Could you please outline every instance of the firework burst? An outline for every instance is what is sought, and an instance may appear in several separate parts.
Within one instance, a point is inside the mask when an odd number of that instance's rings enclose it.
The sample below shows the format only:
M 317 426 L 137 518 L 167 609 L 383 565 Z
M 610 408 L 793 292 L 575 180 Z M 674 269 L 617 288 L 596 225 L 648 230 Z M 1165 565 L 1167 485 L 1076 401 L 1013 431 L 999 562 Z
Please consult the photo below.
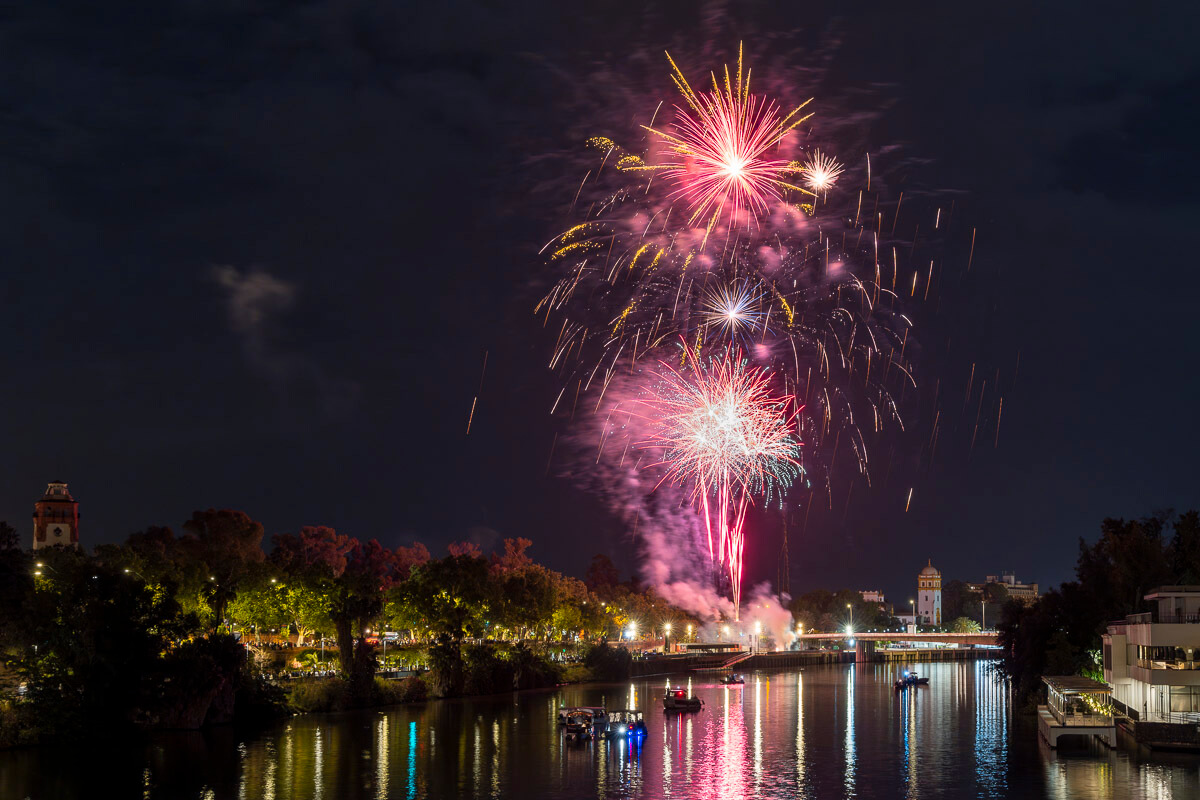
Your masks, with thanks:
M 802 171 L 804 182 L 813 193 L 823 193 L 833 186 L 844 170 L 843 166 L 834 158 L 823 153 L 819 149 L 814 151 L 808 160 L 804 163 Z
M 757 495 L 769 500 L 773 492 L 782 492 L 801 474 L 800 443 L 795 430 L 796 411 L 793 397 L 772 395 L 770 371 L 749 365 L 742 355 L 727 347 L 721 356 L 704 359 L 685 345 L 682 371 L 662 362 L 643 402 L 651 428 L 651 438 L 638 446 L 661 451 L 661 461 L 649 466 L 666 466 L 664 479 L 689 488 L 706 524 L 710 557 L 729 572 L 736 615 L 740 602 L 746 508 Z
M 762 309 L 763 293 L 757 288 L 745 283 L 739 284 L 722 284 L 706 293 L 703 300 L 704 316 L 708 325 L 717 328 L 731 339 L 749 335 L 760 329 L 765 333 L 765 314 Z
M 672 59 L 673 78 L 686 104 L 676 107 L 676 119 L 672 130 L 645 127 L 667 144 L 667 157 L 661 166 L 647 168 L 661 171 L 676 185 L 673 196 L 685 198 L 691 210 L 689 224 L 707 217 L 709 230 L 727 216 L 731 225 L 742 217 L 753 218 L 768 211 L 772 204 L 782 201 L 787 190 L 811 193 L 787 180 L 796 171 L 793 163 L 771 154 L 785 135 L 812 116 L 800 114 L 811 98 L 785 115 L 775 101 L 749 93 L 750 75 L 743 71 L 741 46 L 734 78 L 725 67 L 723 84 L 712 74 L 712 91 L 696 93 Z

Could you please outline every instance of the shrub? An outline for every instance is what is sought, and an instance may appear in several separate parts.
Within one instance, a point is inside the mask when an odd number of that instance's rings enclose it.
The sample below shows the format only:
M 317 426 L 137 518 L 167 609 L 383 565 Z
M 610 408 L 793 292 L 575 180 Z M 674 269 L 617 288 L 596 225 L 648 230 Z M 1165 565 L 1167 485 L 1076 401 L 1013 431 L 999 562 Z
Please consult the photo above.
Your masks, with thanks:
M 417 676 L 411 676 L 403 681 L 399 682 L 401 698 L 401 702 L 422 702 L 426 700 L 428 696 L 428 687 L 424 680 Z
M 520 642 L 510 651 L 509 656 L 513 669 L 513 689 L 543 688 L 555 685 L 561 680 L 562 668 L 550 661 L 545 655 L 536 652 Z
M 41 733 L 35 725 L 35 717 L 29 713 L 28 708 L 8 700 L 0 700 L 0 749 L 11 747 L 35 744 L 41 739 Z
M 306 712 L 325 712 L 347 709 L 350 694 L 348 682 L 340 678 L 323 679 L 295 681 L 290 688 L 288 695 L 289 702 L 298 710 Z
M 596 680 L 609 681 L 617 681 L 624 680 L 630 677 L 632 670 L 632 658 L 629 652 L 623 648 L 615 648 L 604 642 L 589 649 L 585 657 L 585 664 L 591 671 Z
M 493 644 L 467 646 L 463 651 L 464 671 L 464 692 L 469 695 L 487 695 L 512 690 L 514 684 L 515 672 L 514 665 L 507 660 L 500 658 Z
M 594 680 L 591 670 L 583 664 L 572 664 L 565 668 L 562 675 L 562 681 L 566 683 L 579 683 Z

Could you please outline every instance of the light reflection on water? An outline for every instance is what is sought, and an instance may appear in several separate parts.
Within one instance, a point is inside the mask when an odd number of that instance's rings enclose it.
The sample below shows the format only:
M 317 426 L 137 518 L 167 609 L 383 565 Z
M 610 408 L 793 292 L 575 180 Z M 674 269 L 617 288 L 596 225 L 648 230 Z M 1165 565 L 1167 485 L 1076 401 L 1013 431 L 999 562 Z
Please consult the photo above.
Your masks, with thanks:
M 900 665 L 833 665 L 750 675 L 745 685 L 722 686 L 711 673 L 678 678 L 706 702 L 699 713 L 666 715 L 661 711 L 664 678 L 344 714 L 299 717 L 259 734 L 240 734 L 230 729 L 161 736 L 148 743 L 84 747 L 70 769 L 62 769 L 60 752 L 50 748 L 0 752 L 0 798 L 94 798 L 100 786 L 107 796 L 162 798 L 338 798 L 342 800 L 445 798 L 690 798 L 724 800 L 740 798 L 939 797 L 1173 800 L 1200 797 L 1200 759 L 1194 756 L 1138 756 L 1096 744 L 1055 752 L 1039 746 L 1035 726 L 1010 719 L 1009 695 L 982 663 L 922 664 L 932 686 L 898 693 L 891 687 Z M 561 704 L 642 708 L 650 731 L 646 739 L 566 745 L 555 722 Z

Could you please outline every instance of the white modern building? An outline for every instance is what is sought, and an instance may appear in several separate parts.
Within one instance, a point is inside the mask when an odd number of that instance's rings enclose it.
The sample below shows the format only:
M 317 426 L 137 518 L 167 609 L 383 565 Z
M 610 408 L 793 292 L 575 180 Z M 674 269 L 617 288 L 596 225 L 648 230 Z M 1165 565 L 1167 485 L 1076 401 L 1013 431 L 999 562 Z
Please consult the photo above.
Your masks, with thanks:
M 1130 615 L 1124 620 L 1109 624 L 1107 633 L 1103 635 L 1103 677 L 1113 687 L 1112 699 L 1118 710 L 1138 721 L 1196 724 L 1200 722 L 1200 586 L 1164 586 L 1152 590 L 1144 597 L 1155 604 L 1154 611 Z

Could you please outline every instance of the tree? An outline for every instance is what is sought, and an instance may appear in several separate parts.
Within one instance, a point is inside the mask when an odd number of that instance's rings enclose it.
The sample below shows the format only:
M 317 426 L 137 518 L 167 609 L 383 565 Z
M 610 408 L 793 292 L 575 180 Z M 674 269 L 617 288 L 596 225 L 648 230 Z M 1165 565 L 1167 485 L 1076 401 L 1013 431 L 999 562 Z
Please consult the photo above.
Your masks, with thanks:
M 397 585 L 395 592 L 396 598 L 417 616 L 427 629 L 438 635 L 444 635 L 452 643 L 460 643 L 465 637 L 481 637 L 490 620 L 489 614 L 494 593 L 493 585 L 486 560 L 468 555 L 459 555 L 433 560 L 413 569 L 407 580 Z
M 472 542 L 464 541 L 462 542 L 455 542 L 448 545 L 448 552 L 451 557 L 466 556 L 474 558 L 482 558 L 482 552 L 478 545 Z
M 1174 582 L 1180 585 L 1200 585 L 1200 512 L 1192 510 L 1182 515 L 1173 523 L 1174 532 L 1168 552 L 1169 567 L 1174 575 Z
M 990 604 L 1002 604 L 1008 600 L 1009 596 L 1007 587 L 1003 583 L 993 582 L 989 582 L 984 588 L 983 598 Z
M 325 612 L 332 623 L 337 637 L 340 665 L 345 675 L 352 675 L 355 663 L 354 647 L 364 647 L 363 630 L 367 623 L 382 611 L 384 595 L 392 584 L 398 557 L 372 540 L 365 544 L 354 538 L 339 534 L 332 527 L 304 527 L 297 535 L 276 535 L 271 559 L 283 572 L 290 583 L 298 584 L 297 598 L 302 598 L 308 592 L 324 599 Z
M 240 584 L 265 557 L 262 547 L 263 526 L 241 511 L 210 509 L 206 511 L 196 511 L 183 526 L 185 533 L 176 544 L 177 560 L 181 557 L 187 566 L 200 569 L 200 580 L 207 578 L 207 584 L 202 593 L 211 606 L 213 614 L 212 629 L 224 622 L 227 603 L 236 595 Z
M 516 539 L 506 538 L 503 543 L 504 547 L 504 555 L 493 554 L 491 560 L 493 571 L 501 573 L 517 572 L 528 568 L 533 565 L 533 560 L 525 553 L 532 544 L 531 540 L 520 537 Z
M 584 582 L 590 591 L 599 593 L 618 585 L 620 580 L 620 573 L 608 555 L 600 554 L 593 555 L 592 561 L 585 575 Z
M 287 587 L 272 575 L 273 570 L 260 568 L 252 578 L 245 580 L 239 592 L 231 600 L 228 605 L 228 615 L 231 620 L 245 627 L 252 627 L 257 637 L 261 628 L 286 630 L 292 622 L 288 601 Z
M 28 698 L 46 724 L 57 730 L 75 729 L 100 723 L 108 730 L 129 722 L 135 709 L 147 701 L 147 692 L 161 671 L 160 654 L 180 636 L 178 607 L 170 596 L 150 589 L 139 579 L 93 561 L 83 553 L 72 549 L 51 548 L 52 552 L 38 553 L 45 565 L 28 589 L 9 645 L 15 650 L 13 664 L 28 686 Z
M 952 621 L 950 625 L 950 631 L 957 633 L 977 633 L 981 631 L 980 623 L 974 620 L 964 616 L 960 616 Z
M 20 539 L 16 529 L 11 526 L 6 522 L 0 520 L 0 550 L 13 550 L 20 549 Z

